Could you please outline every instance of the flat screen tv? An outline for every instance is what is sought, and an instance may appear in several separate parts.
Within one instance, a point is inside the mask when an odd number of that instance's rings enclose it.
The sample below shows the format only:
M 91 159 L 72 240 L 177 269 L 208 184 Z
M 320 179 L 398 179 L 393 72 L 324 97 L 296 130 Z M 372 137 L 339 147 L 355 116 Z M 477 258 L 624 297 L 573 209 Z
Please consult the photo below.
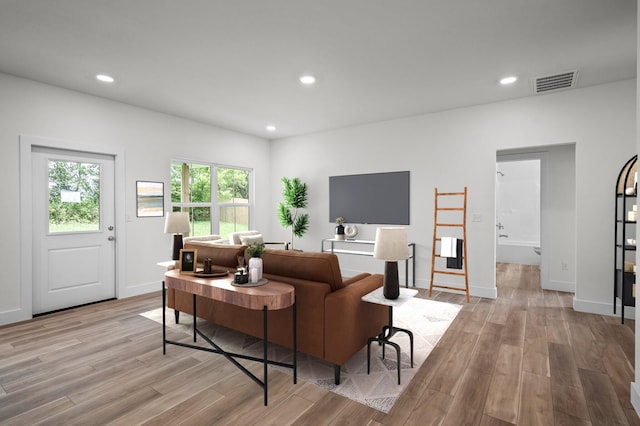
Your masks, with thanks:
M 410 172 L 406 171 L 337 176 L 329 176 L 329 199 L 330 221 L 334 222 L 337 217 L 343 217 L 346 223 L 371 224 L 410 225 Z

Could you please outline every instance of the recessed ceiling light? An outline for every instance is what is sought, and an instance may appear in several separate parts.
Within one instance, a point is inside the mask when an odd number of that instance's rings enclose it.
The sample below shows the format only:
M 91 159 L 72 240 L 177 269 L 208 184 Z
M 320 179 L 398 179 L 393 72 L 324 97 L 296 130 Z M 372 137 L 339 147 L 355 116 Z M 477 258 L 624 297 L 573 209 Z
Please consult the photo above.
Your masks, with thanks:
M 102 74 L 98 74 L 97 76 L 96 74 L 96 79 L 102 82 L 108 83 L 112 83 L 115 81 L 114 78 L 108 75 Z
M 276 130 L 276 126 L 272 125 L 267 125 L 266 128 L 266 130 L 270 132 L 274 132 Z
M 500 80 L 500 84 L 505 85 L 507 85 L 515 83 L 517 81 L 517 77 L 515 76 L 508 76 L 501 79 Z
M 315 83 L 316 82 L 316 78 L 314 76 L 310 75 L 304 75 L 299 78 L 299 81 L 303 84 L 307 85 L 311 85 Z

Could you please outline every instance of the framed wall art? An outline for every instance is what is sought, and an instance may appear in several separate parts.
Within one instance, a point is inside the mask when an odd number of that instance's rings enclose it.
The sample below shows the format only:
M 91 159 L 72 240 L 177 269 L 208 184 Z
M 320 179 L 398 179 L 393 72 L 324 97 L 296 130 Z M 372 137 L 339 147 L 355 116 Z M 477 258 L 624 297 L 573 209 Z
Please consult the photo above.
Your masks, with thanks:
M 160 217 L 164 216 L 164 182 L 140 181 L 136 181 L 136 203 L 137 217 Z

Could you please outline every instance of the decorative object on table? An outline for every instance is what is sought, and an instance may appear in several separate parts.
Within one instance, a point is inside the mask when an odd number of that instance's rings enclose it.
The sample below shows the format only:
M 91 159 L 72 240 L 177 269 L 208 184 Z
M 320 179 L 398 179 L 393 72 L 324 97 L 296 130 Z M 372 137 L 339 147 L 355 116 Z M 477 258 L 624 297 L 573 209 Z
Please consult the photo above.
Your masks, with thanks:
M 297 178 L 291 178 L 283 177 L 282 182 L 284 187 L 283 192 L 284 202 L 280 202 L 278 206 L 278 217 L 280 222 L 283 227 L 287 228 L 291 227 L 291 242 L 290 246 L 293 250 L 293 236 L 301 237 L 308 230 L 309 224 L 309 214 L 298 211 L 307 207 L 307 185 L 303 183 Z
M 246 269 L 242 268 L 243 269 L 238 268 L 240 269 L 234 274 L 234 281 L 232 281 L 236 284 L 246 284 L 249 282 L 249 278 L 247 272 L 246 274 Z
M 246 259 L 243 254 L 242 256 L 238 255 L 237 260 L 238 264 L 236 273 L 234 275 L 234 283 L 239 284 L 244 284 L 248 283 L 248 277 L 247 270 L 245 266 Z
M 181 249 L 179 256 L 179 263 L 180 273 L 187 274 L 193 274 L 196 272 L 197 260 L 197 249 Z
M 264 251 L 265 247 L 264 243 L 259 242 L 251 245 L 246 249 L 246 253 L 250 256 L 248 264 L 249 268 L 249 279 L 251 283 L 256 283 L 262 279 L 263 269 L 263 261 L 261 257 Z
M 358 230 L 356 225 L 346 225 L 344 229 L 344 231 L 345 235 L 348 240 L 354 240 L 358 233 Z
M 212 259 L 210 258 L 206 258 L 203 264 L 204 266 L 203 273 L 206 274 L 211 274 L 212 272 Z
M 172 260 L 179 260 L 180 251 L 183 247 L 183 234 L 188 233 L 190 229 L 189 217 L 187 212 L 169 212 L 166 217 L 165 224 L 164 233 L 173 234 Z
M 136 181 L 136 207 L 137 217 L 160 217 L 164 216 L 164 183 L 162 182 Z
M 407 259 L 409 255 L 408 241 L 406 229 L 402 227 L 379 227 L 376 231 L 374 250 L 374 258 L 385 260 L 385 270 L 383 284 L 383 293 L 385 298 L 390 299 L 397 299 L 399 294 L 398 266 L 397 261 Z
M 345 228 L 343 224 L 344 222 L 344 218 L 342 217 L 337 217 L 335 221 L 337 225 L 335 228 L 335 239 L 338 240 L 344 240 L 345 238 Z

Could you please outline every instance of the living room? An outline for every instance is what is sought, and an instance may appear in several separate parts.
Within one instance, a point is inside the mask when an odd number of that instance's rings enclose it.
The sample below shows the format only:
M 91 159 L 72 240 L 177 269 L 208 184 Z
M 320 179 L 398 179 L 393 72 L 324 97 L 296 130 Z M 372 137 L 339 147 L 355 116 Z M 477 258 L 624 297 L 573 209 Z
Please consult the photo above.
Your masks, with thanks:
M 569 234 L 574 240 L 570 251 L 555 253 L 549 265 L 550 280 L 575 283 L 574 310 L 607 315 L 612 313 L 611 293 L 613 228 L 613 190 L 618 171 L 637 151 L 636 76 L 587 87 L 582 87 L 539 96 L 531 96 L 404 117 L 387 118 L 368 123 L 300 135 L 271 138 L 242 133 L 108 99 L 108 92 L 102 98 L 8 74 L 0 74 L 0 140 L 7 162 L 0 172 L 4 184 L 0 192 L 7 205 L 3 214 L 7 227 L 0 257 L 5 276 L 0 285 L 0 325 L 30 319 L 29 284 L 24 271 L 31 268 L 29 252 L 25 250 L 25 218 L 29 212 L 22 211 L 21 169 L 28 165 L 21 155 L 20 135 L 30 135 L 48 139 L 53 147 L 110 153 L 116 156 L 116 207 L 117 253 L 116 292 L 118 299 L 158 291 L 162 273 L 155 264 L 169 255 L 171 238 L 163 232 L 164 218 L 137 218 L 135 211 L 135 187 L 138 180 L 165 182 L 167 192 L 171 160 L 195 161 L 204 158 L 215 163 L 249 168 L 253 171 L 255 190 L 253 228 L 261 230 L 270 240 L 288 240 L 288 232 L 279 225 L 275 211 L 282 192 L 280 178 L 298 177 L 309 185 L 310 230 L 295 245 L 305 251 L 319 250 L 321 240 L 332 236 L 334 225 L 329 216 L 328 176 L 404 170 L 411 171 L 411 224 L 408 228 L 409 239 L 417 245 L 417 287 L 428 288 L 433 209 L 433 187 L 456 191 L 467 185 L 469 192 L 469 214 L 479 218 L 468 225 L 470 287 L 474 296 L 495 298 L 495 168 L 497 152 L 551 151 L 558 146 L 575 146 L 575 225 Z M 342 270 L 351 275 L 361 271 L 382 272 L 383 264 L 371 260 L 345 257 L 340 259 Z M 373 239 L 376 225 L 358 225 L 360 238 Z M 560 259 L 575 259 L 566 272 L 561 268 Z M 563 229 L 553 229 L 562 238 Z

